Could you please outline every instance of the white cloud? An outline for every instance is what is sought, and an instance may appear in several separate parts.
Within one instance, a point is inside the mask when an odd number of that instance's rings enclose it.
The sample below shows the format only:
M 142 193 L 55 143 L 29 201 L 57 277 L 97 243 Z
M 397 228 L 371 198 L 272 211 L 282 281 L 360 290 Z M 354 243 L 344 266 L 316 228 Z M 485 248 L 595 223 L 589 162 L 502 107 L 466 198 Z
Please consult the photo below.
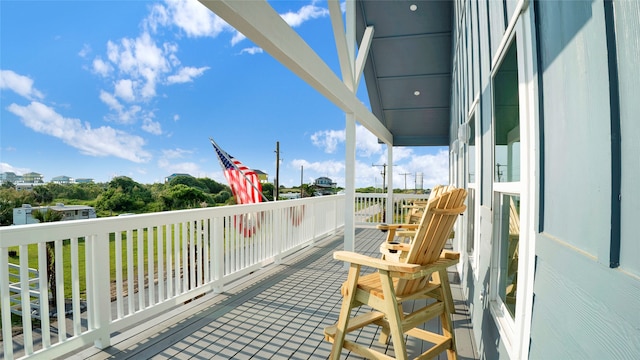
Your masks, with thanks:
M 166 149 L 162 151 L 163 157 L 163 158 L 170 159 L 175 159 L 182 158 L 186 155 L 192 154 L 194 152 L 193 151 L 181 149 L 182 148 L 178 148 L 174 149 Z
M 382 152 L 383 148 L 382 144 L 378 143 L 378 139 L 362 125 L 356 125 L 356 148 L 358 155 L 367 157 Z M 337 149 L 338 144 L 345 142 L 346 137 L 345 130 L 322 130 L 311 135 L 312 143 L 316 146 L 323 149 L 325 153 L 334 153 Z
M 21 118 L 23 124 L 35 131 L 61 139 L 65 143 L 77 149 L 84 154 L 92 156 L 113 156 L 139 163 L 150 161 L 151 155 L 143 149 L 145 142 L 143 138 L 106 126 L 93 129 L 89 123 L 83 123 L 78 119 L 66 118 L 57 113 L 54 109 L 39 102 L 32 102 L 27 106 L 21 106 L 14 103 L 9 106 L 8 110 Z
M 180 116 L 177 114 L 176 114 L 173 116 L 173 120 L 176 121 L 180 120 Z
M 319 7 L 313 4 L 305 5 L 296 12 L 290 12 L 292 11 L 280 15 L 291 27 L 297 27 L 301 25 L 305 22 L 309 20 L 327 16 L 329 16 L 329 10 L 325 8 Z
M 159 47 L 148 32 L 143 32 L 140 36 L 134 39 L 128 38 L 123 38 L 118 44 L 111 41 L 107 42 L 107 55 L 112 64 L 119 70 L 119 73 L 127 76 L 133 81 L 131 85 L 137 85 L 131 89 L 134 93 L 135 99 L 139 96 L 144 99 L 148 99 L 156 95 L 156 85 L 160 77 L 171 70 L 170 59 L 177 50 L 177 46 L 172 44 L 165 44 L 161 47 Z M 94 61 L 94 70 L 96 67 L 96 61 Z
M 12 91 L 30 100 L 35 99 L 41 99 L 45 96 L 38 90 L 33 87 L 33 80 L 26 76 L 20 75 L 10 70 L 0 70 L 0 89 L 7 89 Z
M 246 36 L 234 29 L 235 33 L 231 40 L 231 45 L 234 46 L 238 43 L 247 38 L 246 37 Z
M 193 151 L 177 148 L 175 149 L 166 149 L 162 151 L 162 155 L 158 161 L 158 167 L 163 169 L 169 173 L 185 173 L 195 175 L 201 173 L 201 169 L 196 163 L 192 162 L 185 161 L 181 162 L 173 163 L 172 160 L 181 159 L 193 153 Z
M 322 17 L 329 16 L 329 12 L 328 9 L 316 6 L 313 4 L 303 6 L 297 12 L 290 11 L 280 15 L 285 22 L 290 26 L 295 28 L 300 26 L 306 21 Z M 233 30 L 235 33 L 231 40 L 231 45 L 234 46 L 246 38 L 246 36 L 229 26 L 228 28 Z M 240 53 L 244 53 L 244 50 Z
M 202 67 L 198 68 L 192 67 L 184 67 L 179 70 L 177 74 L 169 76 L 166 81 L 170 84 L 179 83 L 183 83 L 192 82 L 194 78 L 201 76 L 205 71 L 209 69 L 209 67 Z
M 413 156 L 409 162 L 405 165 L 408 172 L 415 174 L 422 172 L 424 181 L 424 188 L 430 188 L 438 184 L 449 184 L 449 154 L 447 150 L 443 149 L 434 154 L 429 154 L 417 156 Z
M 378 138 L 362 125 L 356 125 L 356 149 L 359 155 L 362 156 L 368 157 L 372 155 L 380 153 L 383 149 L 383 145 L 378 142 Z
M 78 55 L 83 58 L 85 58 L 91 51 L 92 50 L 90 45 L 88 44 L 84 44 L 82 48 L 79 52 Z
M 146 117 L 143 121 L 142 129 L 145 131 L 155 135 L 161 135 L 162 133 L 161 123 L 155 121 L 150 117 Z
M 100 57 L 96 57 L 93 61 L 92 66 L 93 64 L 93 71 L 103 77 L 107 77 L 113 70 L 113 67 L 107 62 L 103 61 Z
M 174 25 L 183 30 L 188 37 L 216 37 L 223 31 L 232 29 L 227 23 L 197 1 L 167 0 L 164 5 L 155 5 L 145 23 L 154 31 L 160 26 L 165 26 Z
M 118 112 L 122 112 L 123 108 L 122 104 L 120 104 L 120 103 L 115 96 L 103 90 L 100 93 L 99 97 L 102 102 L 106 104 L 109 108 Z
M 18 168 L 11 165 L 7 163 L 1 162 L 0 163 L 0 172 L 11 172 L 16 174 L 17 175 L 22 175 L 31 171 L 30 169 L 26 168 Z
M 322 130 L 324 131 L 319 131 L 311 135 L 311 139 L 313 144 L 319 148 L 323 148 L 325 153 L 335 153 L 338 143 L 341 143 L 345 141 L 345 130 Z
M 126 101 L 131 102 L 135 100 L 134 87 L 136 83 L 129 79 L 122 79 L 117 81 L 114 87 L 115 92 L 115 96 L 116 96 Z
M 295 168 L 299 168 L 302 166 L 304 167 L 304 171 L 313 171 L 324 176 L 334 176 L 343 172 L 345 167 L 344 162 L 331 160 L 316 162 L 309 162 L 303 159 L 295 159 L 291 161 L 291 166 Z
M 240 54 L 248 54 L 253 55 L 263 53 L 263 49 L 259 47 L 251 47 L 249 48 L 241 49 Z
M 393 150 L 393 156 L 394 162 L 398 162 L 407 158 L 410 158 L 414 153 L 413 149 L 412 149 L 408 147 L 394 147 Z M 385 150 L 385 155 L 383 156 L 386 156 L 386 152 Z

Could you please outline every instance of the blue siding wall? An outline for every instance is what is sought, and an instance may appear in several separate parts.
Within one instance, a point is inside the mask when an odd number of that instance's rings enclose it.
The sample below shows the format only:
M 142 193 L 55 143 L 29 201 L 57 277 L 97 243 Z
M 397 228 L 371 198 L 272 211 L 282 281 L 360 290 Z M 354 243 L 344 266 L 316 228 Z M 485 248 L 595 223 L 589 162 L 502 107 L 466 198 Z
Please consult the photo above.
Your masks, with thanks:
M 534 132 L 537 150 L 531 157 L 535 162 L 537 181 L 522 179 L 525 188 L 540 190 L 534 193 L 534 218 L 528 229 L 521 229 L 521 233 L 529 233 L 536 252 L 519 256 L 535 256 L 534 292 L 529 344 L 525 344 L 531 359 L 589 358 L 616 359 L 640 359 L 640 233 L 636 224 L 640 218 L 640 78 L 640 1 L 613 0 L 614 20 L 606 18 L 604 0 L 580 1 L 529 1 L 528 13 L 535 10 L 532 33 L 536 37 L 533 49 L 517 56 L 533 56 L 537 67 L 534 82 L 538 113 L 528 131 Z M 491 68 L 509 21 L 515 14 L 517 1 L 456 1 L 456 30 L 453 67 L 454 81 L 451 133 L 454 141 L 458 125 L 466 119 L 474 99 L 479 96 L 478 109 L 481 159 L 477 170 L 479 185 L 476 196 L 482 221 L 475 226 L 480 240 L 475 249 L 477 262 L 464 265 L 463 283 L 468 292 L 476 343 L 483 359 L 510 358 L 488 304 L 492 247 L 492 110 Z M 612 240 L 612 216 L 616 198 L 613 171 L 617 161 L 621 168 L 620 224 L 620 268 L 610 268 L 609 259 Z M 611 108 L 619 105 L 622 155 L 617 157 L 612 150 L 611 130 L 616 111 Z M 611 36 L 607 37 L 606 27 L 615 21 L 615 64 L 611 64 Z M 616 66 L 619 80 L 609 78 L 611 66 Z M 609 97 L 619 89 L 619 99 Z

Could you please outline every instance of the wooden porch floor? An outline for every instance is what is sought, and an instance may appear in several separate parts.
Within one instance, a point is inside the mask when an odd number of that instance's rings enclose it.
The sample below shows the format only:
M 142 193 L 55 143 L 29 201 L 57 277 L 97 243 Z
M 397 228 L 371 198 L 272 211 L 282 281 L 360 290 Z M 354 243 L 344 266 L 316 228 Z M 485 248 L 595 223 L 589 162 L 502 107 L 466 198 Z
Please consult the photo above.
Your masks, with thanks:
M 160 316 L 152 322 L 145 322 L 112 337 L 112 346 L 102 350 L 91 347 L 64 359 L 79 359 L 327 359 L 332 345 L 324 340 L 323 329 L 337 321 L 341 299 L 339 289 L 346 276 L 343 263 L 333 260 L 332 252 L 342 249 L 343 238 L 341 234 L 320 242 L 286 259 L 282 264 L 262 269 L 249 279 L 235 284 L 221 294 L 209 294 Z M 459 359 L 477 359 L 468 311 L 455 275 L 450 273 L 456 312 L 453 318 Z M 378 257 L 379 243 L 384 240 L 384 234 L 375 229 L 358 229 L 356 236 L 356 251 Z M 358 342 L 364 342 L 393 356 L 393 345 L 384 346 L 376 341 L 377 330 L 366 328 L 360 332 Z M 423 342 L 417 341 L 408 344 L 409 356 L 422 351 Z M 342 359 L 356 359 L 360 357 L 343 352 Z M 434 319 L 427 327 L 439 327 L 438 319 Z

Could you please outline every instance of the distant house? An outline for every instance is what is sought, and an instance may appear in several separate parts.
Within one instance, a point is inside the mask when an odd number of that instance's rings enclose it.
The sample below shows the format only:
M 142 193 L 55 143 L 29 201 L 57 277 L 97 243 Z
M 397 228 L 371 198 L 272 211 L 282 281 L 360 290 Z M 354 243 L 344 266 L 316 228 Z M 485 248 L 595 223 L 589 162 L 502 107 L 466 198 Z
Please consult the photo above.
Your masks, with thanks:
M 194 177 L 189 174 L 181 173 L 175 173 L 165 178 L 165 183 L 168 183 L 175 178 L 179 176 L 183 176 Z
M 69 184 L 74 182 L 74 179 L 67 176 L 58 176 L 53 178 L 52 178 L 50 182 L 52 183 L 61 184 Z
M 336 186 L 336 183 L 332 181 L 333 180 L 327 177 L 319 177 L 314 181 L 314 185 L 319 188 L 332 188 Z
M 94 179 L 90 178 L 77 178 L 76 180 L 75 178 L 75 183 L 81 184 L 84 183 L 94 183 Z
M 314 185 L 316 188 L 318 194 L 322 195 L 326 195 L 333 194 L 335 188 L 337 184 L 327 177 L 319 177 L 314 181 Z
M 93 207 L 81 205 L 72 205 L 66 206 L 61 203 L 59 203 L 54 206 L 45 206 L 33 207 L 29 204 L 23 204 L 22 207 L 13 209 L 13 225 L 18 225 L 38 223 L 39 221 L 33 218 L 32 214 L 34 210 L 42 211 L 53 210 L 51 211 L 61 212 L 63 215 L 62 221 L 96 218 L 96 213 Z
M 267 183 L 268 181 L 268 174 L 267 174 L 260 170 L 255 169 L 253 170 L 257 175 L 261 184 Z
M 38 173 L 32 172 L 28 173 L 27 173 L 22 176 L 22 182 L 27 183 L 44 183 L 44 179 L 43 175 Z
M 19 182 L 22 182 L 22 176 L 18 175 L 17 175 L 13 172 L 2 172 L 4 173 L 0 173 L 0 184 L 7 182 L 11 182 L 11 183 L 15 184 Z

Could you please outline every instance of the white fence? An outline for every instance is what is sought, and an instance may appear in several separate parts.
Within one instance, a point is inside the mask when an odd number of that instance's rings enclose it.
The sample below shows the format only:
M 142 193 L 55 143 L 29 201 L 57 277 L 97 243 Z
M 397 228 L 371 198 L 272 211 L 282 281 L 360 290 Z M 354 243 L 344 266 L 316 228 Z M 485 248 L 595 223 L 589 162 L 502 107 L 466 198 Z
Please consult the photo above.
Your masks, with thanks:
M 131 325 L 148 320 L 176 305 L 210 291 L 221 292 L 227 284 L 268 264 L 277 263 L 284 257 L 343 227 L 345 206 L 343 194 L 257 204 L 197 209 L 95 219 L 4 227 L 0 228 L 0 312 L 2 318 L 3 347 L 0 356 L 6 359 L 21 358 L 49 358 L 62 356 L 90 344 L 103 348 L 110 345 L 110 335 Z M 355 207 L 357 227 L 369 227 L 385 221 L 386 194 L 365 194 L 357 193 Z M 55 298 L 61 311 L 50 310 L 46 268 L 47 241 L 54 244 L 56 282 Z M 401 222 L 407 211 L 405 205 L 426 195 L 394 195 L 393 218 Z M 19 312 L 23 330 L 20 341 L 13 341 L 11 309 Z M 9 250 L 17 250 L 19 257 L 18 271 L 9 262 Z M 19 297 L 14 295 L 22 289 L 30 289 Z M 30 273 L 30 267 L 40 269 L 36 275 Z
M 0 228 L 0 310 L 2 317 L 3 352 L 0 357 L 11 359 L 18 357 L 47 358 L 62 356 L 89 344 L 104 347 L 109 346 L 111 334 L 136 323 L 150 319 L 176 305 L 210 291 L 222 291 L 225 285 L 266 265 L 279 262 L 282 257 L 311 244 L 317 239 L 331 234 L 344 225 L 344 196 L 338 195 L 257 204 L 198 209 L 95 219 L 4 227 Z M 36 311 L 21 311 L 22 337 L 20 342 L 12 341 L 11 290 L 34 288 L 29 276 L 29 260 L 38 268 L 37 289 L 47 289 L 46 258 L 46 242 L 54 243 L 56 283 L 55 297 L 59 308 L 65 307 L 68 311 L 57 311 L 56 316 L 50 315 L 48 291 L 40 291 L 35 299 Z M 19 284 L 10 282 L 9 249 L 19 251 Z M 32 309 L 34 300 L 31 296 L 21 296 L 21 309 Z
M 387 219 L 386 205 L 387 201 L 387 194 L 375 193 L 356 193 L 355 202 L 355 218 L 356 226 L 361 227 L 373 227 L 378 224 L 383 223 L 402 223 L 406 217 L 409 210 L 409 206 L 416 200 L 424 200 L 428 199 L 429 194 L 393 194 L 393 205 L 391 211 L 392 215 L 392 219 Z

